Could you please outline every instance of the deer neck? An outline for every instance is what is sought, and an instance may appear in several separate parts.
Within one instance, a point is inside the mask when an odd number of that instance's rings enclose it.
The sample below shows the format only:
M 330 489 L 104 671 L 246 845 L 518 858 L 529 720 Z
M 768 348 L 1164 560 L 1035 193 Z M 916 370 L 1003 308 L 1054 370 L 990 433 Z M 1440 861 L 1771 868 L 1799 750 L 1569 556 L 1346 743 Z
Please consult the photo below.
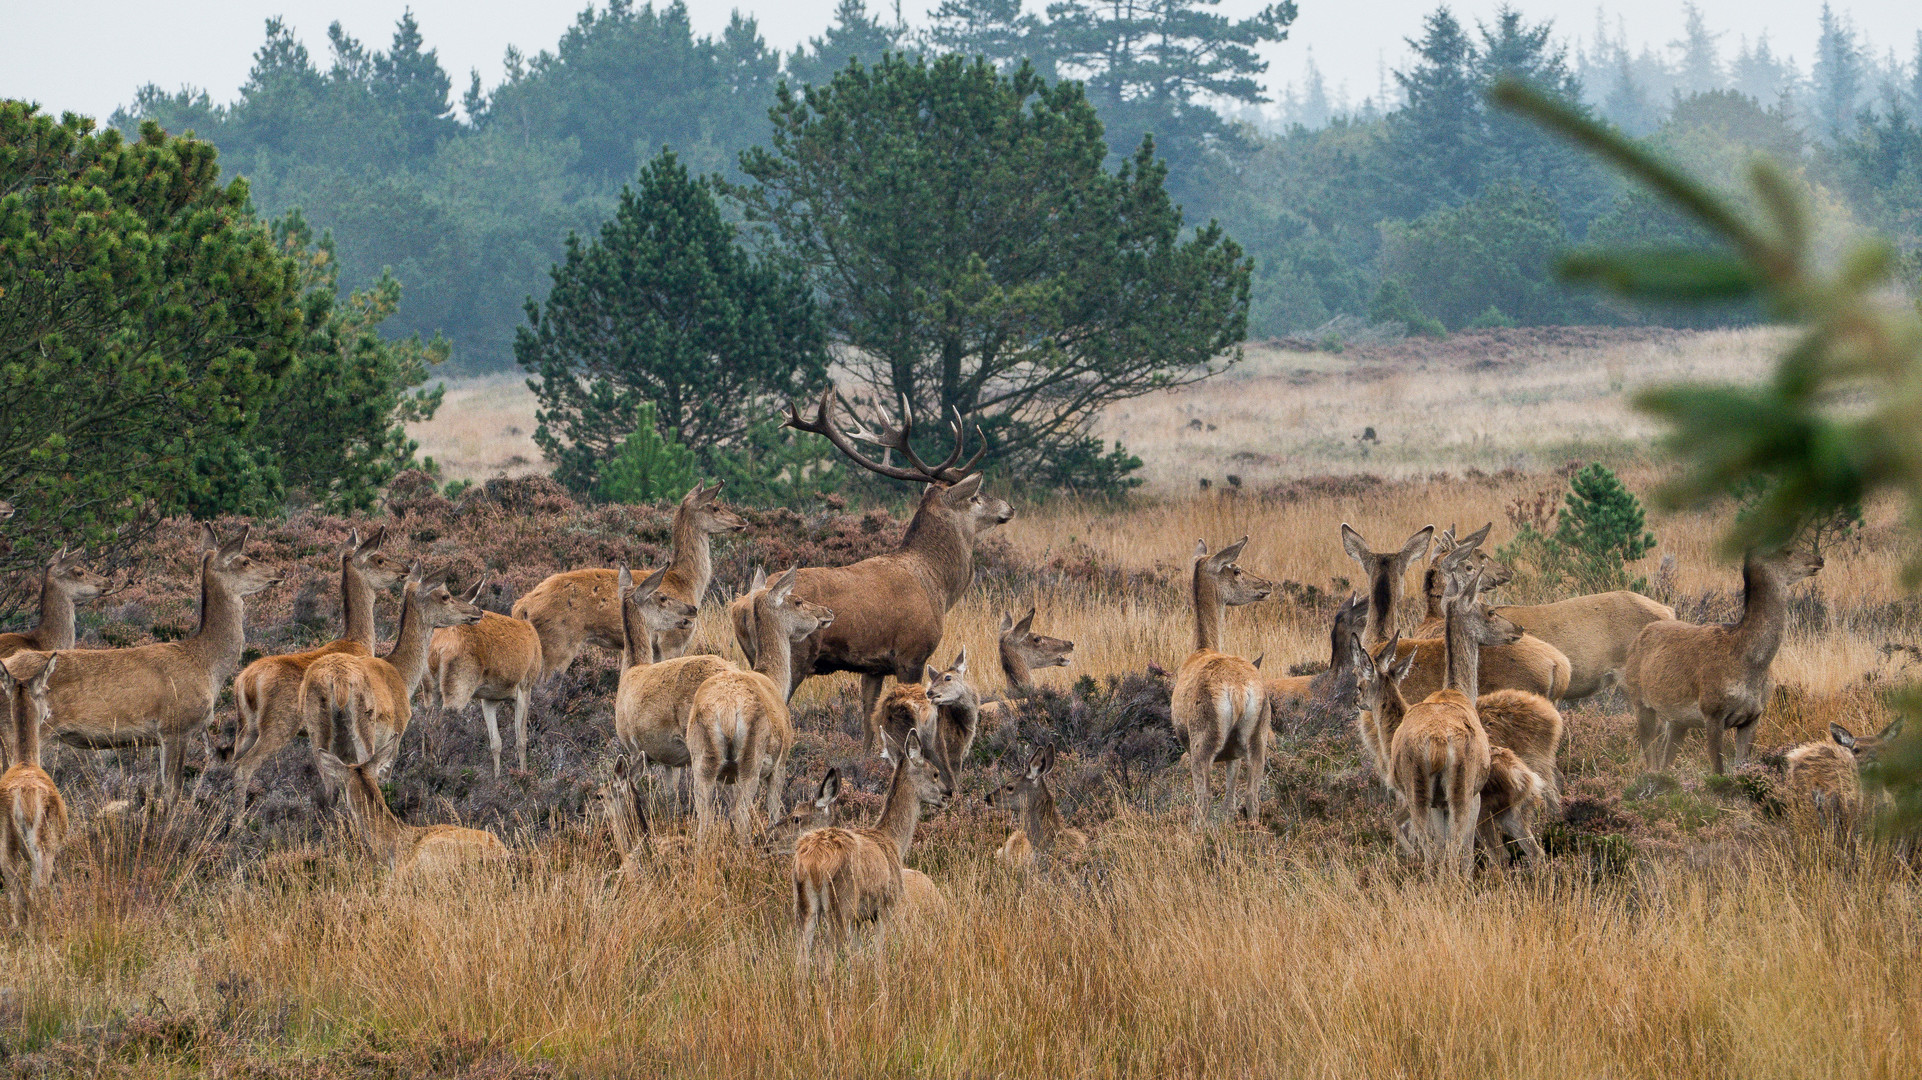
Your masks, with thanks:
M 645 627 L 632 600 L 623 598 L 620 605 L 623 630 L 623 670 L 647 665 L 653 662 L 654 637 Z
M 791 684 L 792 645 L 780 620 L 763 616 L 755 611 L 755 655 L 753 670 L 766 677 L 784 693 Z
M 1787 619 L 1787 589 L 1773 569 L 1763 564 L 1744 564 L 1744 608 L 1741 618 L 1731 631 L 1739 646 L 1743 658 L 1748 667 L 1765 669 L 1771 664 L 1779 648 Z
M 687 591 L 683 599 L 697 605 L 701 604 L 711 583 L 713 572 L 710 535 L 698 526 L 694 516 L 684 505 L 677 513 L 674 523 L 672 539 L 673 550 L 666 577 L 684 586 Z
M 1205 562 L 1196 562 L 1192 578 L 1192 593 L 1195 618 L 1195 650 L 1219 650 L 1221 638 L 1221 625 L 1225 617 L 1226 604 L 1220 596 L 1218 585 L 1205 571 Z
M 376 637 L 374 609 L 375 599 L 374 590 L 350 555 L 343 555 L 341 581 L 343 615 L 343 640 L 358 642 L 372 652 Z
M 200 623 L 194 636 L 181 644 L 202 658 L 216 685 L 223 683 L 237 670 L 240 657 L 245 647 L 243 598 L 234 592 L 212 569 L 212 560 L 218 556 L 214 551 L 202 557 Z
M 1444 639 L 1444 689 L 1460 691 L 1473 703 L 1478 697 L 1479 647 L 1473 637 L 1467 620 L 1457 607 L 1451 605 L 1446 608 Z
M 54 568 L 50 566 L 45 573 L 39 600 L 39 612 L 38 623 L 30 634 L 41 651 L 54 651 L 74 648 L 76 638 L 76 616 L 74 599 L 56 581 Z
M 894 840 L 899 855 L 904 858 L 910 846 L 921 811 L 920 800 L 913 790 L 913 785 L 908 778 L 907 764 L 904 760 L 895 770 L 881 815 L 876 825 L 876 831 Z
M 1025 694 L 1031 689 L 1033 682 L 1032 670 L 1027 660 L 1017 649 L 1002 642 L 999 650 L 1002 669 L 1011 692 Z
M 1038 854 L 1048 853 L 1064 827 L 1051 793 L 1043 782 L 1037 784 L 1022 817 L 1022 824 L 1032 850 Z
M 422 609 L 417 586 L 408 586 L 405 596 L 395 645 L 385 658 L 400 675 L 409 698 L 418 688 L 426 669 L 432 630 Z
M 1404 720 L 1408 706 L 1398 686 L 1385 687 L 1379 707 L 1375 709 L 1377 726 L 1382 736 L 1382 749 L 1386 750 L 1389 742 Z
M 363 844 L 374 857 L 385 861 L 391 868 L 399 859 L 415 834 L 423 830 L 402 823 L 393 813 L 376 786 L 362 775 L 349 777 L 348 785 L 353 814 L 353 822 Z
M 975 539 L 957 522 L 933 510 L 930 502 L 924 500 L 909 523 L 898 552 L 913 558 L 924 585 L 941 604 L 944 611 L 952 607 L 973 581 Z
M 1423 589 L 1425 600 L 1425 609 L 1424 622 L 1433 621 L 1446 622 L 1446 611 L 1443 597 L 1434 590 L 1434 580 L 1440 571 L 1432 567 L 1425 571 L 1423 581 Z
M 43 717 L 40 705 L 22 688 L 10 696 L 14 699 L 10 702 L 14 724 L 12 764 L 23 765 L 37 768 L 41 766 L 39 735 Z

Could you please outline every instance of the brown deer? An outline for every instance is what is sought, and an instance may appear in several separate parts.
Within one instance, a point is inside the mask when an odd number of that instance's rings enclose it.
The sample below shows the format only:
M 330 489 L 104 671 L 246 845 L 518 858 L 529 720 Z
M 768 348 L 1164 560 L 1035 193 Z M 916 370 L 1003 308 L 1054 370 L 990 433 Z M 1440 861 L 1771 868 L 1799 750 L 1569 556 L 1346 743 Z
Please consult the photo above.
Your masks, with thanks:
M 507 859 L 509 850 L 491 832 L 451 825 L 413 826 L 401 822 L 388 806 L 381 789 L 374 759 L 352 766 L 324 749 L 317 749 L 314 755 L 324 781 L 322 787 L 330 804 L 344 796 L 346 813 L 368 854 L 387 864 L 390 884 L 421 874 L 438 876 L 463 867 Z M 381 746 L 373 757 L 391 760 L 394 755 L 391 747 Z
M 112 582 L 84 565 L 84 552 L 74 552 L 63 546 L 47 564 L 39 599 L 39 619 L 31 631 L 0 634 L 0 660 L 22 651 L 47 652 L 74 648 L 76 640 L 76 604 L 97 598 L 105 593 Z
M 593 800 L 608 823 L 615 845 L 622 853 L 621 874 L 632 875 L 646 857 L 680 854 L 688 850 L 687 838 L 680 835 L 652 836 L 652 819 L 642 787 L 647 781 L 648 763 L 644 756 L 632 762 L 624 753 L 616 756 L 609 776 L 596 790 Z
M 1507 605 L 1496 607 L 1495 612 L 1522 627 L 1524 631 L 1558 649 L 1570 663 L 1569 683 L 1560 700 L 1583 699 L 1621 684 L 1630 648 L 1643 628 L 1652 623 L 1675 620 L 1673 609 L 1640 594 L 1624 590 L 1575 597 L 1547 604 L 1521 606 Z
M 243 552 L 251 527 L 224 543 L 205 525 L 200 560 L 200 614 L 197 632 L 181 640 L 121 649 L 59 651 L 60 662 L 47 690 L 51 733 L 63 743 L 86 749 L 105 749 L 159 743 L 159 778 L 166 797 L 177 795 L 184 786 L 185 752 L 192 733 L 208 731 L 220 691 L 237 669 L 245 645 L 243 599 L 278 583 L 281 577 Z
M 301 723 L 314 747 L 327 749 L 357 765 L 368 761 L 369 748 L 377 747 L 376 774 L 385 777 L 413 715 L 411 701 L 424 678 L 432 632 L 435 628 L 475 623 L 483 613 L 475 603 L 452 595 L 443 581 L 426 587 L 420 562 L 415 561 L 405 582 L 401 615 L 396 642 L 385 658 L 334 652 L 311 663 L 303 677 L 298 694 Z
M 1745 761 L 1768 695 L 1768 674 L 1788 621 L 1788 588 L 1815 575 L 1824 566 L 1821 556 L 1802 552 L 1783 552 L 1770 556 L 1750 555 L 1743 564 L 1744 610 L 1738 623 L 1704 626 L 1669 620 L 1648 623 L 1633 640 L 1624 669 L 1624 688 L 1638 723 L 1638 736 L 1650 770 L 1668 770 L 1688 728 L 1705 728 L 1712 772 L 1724 773 L 1723 732 L 1733 732 L 1733 760 L 1738 765 Z
M 320 658 L 332 654 L 371 656 L 376 642 L 375 595 L 400 582 L 409 568 L 404 560 L 382 550 L 388 532 L 384 524 L 363 542 L 354 529 L 339 556 L 344 627 L 342 637 L 313 650 L 261 658 L 246 666 L 233 682 L 237 717 L 234 741 L 226 756 L 231 760 L 235 805 L 244 807 L 256 772 L 302 733 L 299 687 L 308 668 Z
M 1542 782 L 1539 797 L 1543 806 L 1552 813 L 1560 814 L 1560 774 L 1556 759 L 1564 732 L 1564 720 L 1554 703 L 1539 695 L 1517 690 L 1493 690 L 1480 695 L 1477 700 L 1477 714 L 1492 746 L 1505 748 L 1513 752 Z
M 924 746 L 930 750 L 941 772 L 944 783 L 952 790 L 958 789 L 956 773 L 965 761 L 981 724 L 981 704 L 977 693 L 967 680 L 967 651 L 963 646 L 951 667 L 939 672 L 931 667 L 926 670 L 926 696 L 936 711 L 930 739 L 924 738 Z
M 1338 705 L 1351 698 L 1359 671 L 1350 646 L 1351 639 L 1365 632 L 1368 609 L 1367 599 L 1356 593 L 1338 607 L 1331 623 L 1330 640 L 1330 657 L 1327 670 L 1314 675 L 1280 676 L 1267 679 L 1264 684 L 1272 709 L 1277 712 L 1287 703 L 1311 703 L 1319 701 Z
M 936 756 L 931 734 L 939 711 L 928 696 L 930 668 L 924 668 L 922 676 L 914 682 L 898 682 L 885 690 L 877 700 L 867 722 L 868 729 L 880 732 L 880 752 L 884 759 L 892 761 L 903 745 L 909 731 L 922 731 L 924 745 L 932 757 Z
M 1013 518 L 1009 503 L 981 494 L 981 475 L 974 469 L 982 451 L 958 465 L 965 448 L 965 429 L 958 415 L 951 425 L 956 440 L 951 454 L 935 466 L 922 461 L 912 445 L 912 416 L 903 398 L 901 428 L 880 424 L 878 432 L 858 428 L 850 436 L 900 453 L 912 467 L 899 467 L 864 456 L 832 421 L 836 391 L 829 387 L 810 421 L 791 405 L 785 426 L 825 436 L 842 454 L 866 470 L 895 479 L 927 485 L 898 549 L 843 567 L 802 568 L 795 584 L 796 596 L 837 612 L 834 622 L 794 648 L 790 694 L 805 678 L 844 670 L 862 674 L 862 717 L 871 717 L 888 675 L 904 683 L 916 681 L 943 638 L 946 615 L 973 580 L 975 547 L 981 535 Z M 865 741 L 868 752 L 879 750 L 879 733 L 870 726 Z
M 1089 839 L 1081 830 L 1067 827 L 1060 816 L 1047 782 L 1047 776 L 1055 764 L 1054 746 L 1043 746 L 1034 752 L 1021 773 L 988 796 L 988 805 L 1007 809 L 1013 813 L 1017 827 L 993 856 L 997 863 L 1010 869 L 1023 870 L 1059 853 L 1071 859 L 1087 851 Z
M 1412 654 L 1397 656 L 1394 646 L 1399 638 L 1392 635 L 1387 646 L 1372 656 L 1364 649 L 1358 631 L 1349 638 L 1349 666 L 1356 672 L 1358 711 L 1356 721 L 1358 739 L 1384 787 L 1394 791 L 1390 753 L 1393 737 L 1406 715 L 1409 706 L 1399 687 L 1415 661 Z
M 1409 836 L 1429 869 L 1452 865 L 1465 872 L 1473 869 L 1474 841 L 1482 816 L 1482 791 L 1489 775 L 1490 743 L 1477 715 L 1479 649 L 1484 642 L 1511 637 L 1515 628 L 1488 614 L 1477 602 L 1481 570 L 1477 568 L 1462 579 L 1446 608 L 1444 686 L 1408 708 L 1389 745 L 1390 777 L 1409 815 Z M 1467 560 L 1456 557 L 1473 549 L 1460 548 L 1449 556 L 1451 570 Z
M 1492 529 L 1491 521 L 1482 529 L 1464 538 L 1458 539 L 1454 525 L 1436 535 L 1433 556 L 1423 573 L 1424 619 L 1410 636 L 1414 639 L 1437 638 L 1441 635 L 1444 622 L 1444 602 L 1448 587 L 1444 573 L 1439 569 L 1442 559 L 1460 546 L 1465 545 L 1476 549 L 1471 562 L 1483 569 L 1483 591 L 1487 592 L 1513 580 L 1512 570 L 1479 549 Z
M 1398 552 L 1376 553 L 1357 531 L 1343 522 L 1341 532 L 1344 551 L 1359 564 L 1369 585 L 1369 606 L 1363 642 L 1371 648 L 1387 640 L 1397 629 L 1404 582 L 1409 566 L 1426 554 L 1434 532 L 1434 525 L 1426 526 L 1414 533 Z
M 767 817 L 771 821 L 779 817 L 785 782 L 785 765 L 794 735 L 787 703 L 791 653 L 796 644 L 834 622 L 835 612 L 793 595 L 797 571 L 790 569 L 757 595 L 754 608 L 756 627 L 756 667 L 751 671 L 725 670 L 702 682 L 692 699 L 685 739 L 695 790 L 698 820 L 697 837 L 704 836 L 716 810 L 721 784 L 736 788 L 733 819 L 737 836 L 746 837 L 749 813 L 763 783 L 767 783 Z
M 0 662 L 0 689 L 7 697 L 13 729 L 10 734 L 12 763 L 0 778 L 0 870 L 4 874 L 14 926 L 31 933 L 45 909 L 44 898 L 69 827 L 68 810 L 60 791 L 41 764 L 40 732 L 49 717 L 48 687 L 62 654 L 26 653 L 21 667 L 37 666 L 37 672 L 20 681 L 11 667 Z
M 502 746 L 497 717 L 500 704 L 512 704 L 518 767 L 527 769 L 527 716 L 532 691 L 542 674 L 541 640 L 537 631 L 525 620 L 483 611 L 478 622 L 442 627 L 432 632 L 427 661 L 427 682 L 443 711 L 462 712 L 470 702 L 478 700 L 487 729 L 495 777 L 500 775 Z
M 1788 785 L 1797 799 L 1824 813 L 1850 815 L 1859 807 L 1862 794 L 1860 768 L 1877 762 L 1883 749 L 1900 733 L 1902 718 L 1898 717 L 1877 734 L 1856 736 L 1838 722 L 1829 724 L 1830 740 L 1800 744 L 1786 753 Z
M 1498 870 L 1509 863 L 1508 843 L 1518 843 L 1534 863 L 1540 863 L 1542 850 L 1531 826 L 1531 818 L 1547 807 L 1547 781 L 1507 747 L 1491 744 L 1489 766 L 1481 794 L 1481 817 L 1476 838 Z
M 613 650 L 621 650 L 623 638 L 616 570 L 590 569 L 558 573 L 547 578 L 513 605 L 512 616 L 532 624 L 540 639 L 544 678 L 565 670 L 587 644 Z M 666 595 L 699 608 L 712 582 L 711 536 L 746 529 L 746 520 L 719 503 L 720 482 L 691 489 L 679 504 L 673 524 L 673 551 L 661 589 Z M 653 643 L 652 661 L 684 656 L 693 633 L 692 628 L 661 634 Z
M 1252 820 L 1259 820 L 1260 793 L 1265 777 L 1265 760 L 1270 713 L 1260 672 L 1250 661 L 1220 651 L 1221 625 L 1228 607 L 1246 605 L 1268 598 L 1273 583 L 1246 571 L 1235 562 L 1249 539 L 1245 537 L 1210 556 L 1205 541 L 1198 541 L 1191 570 L 1191 591 L 1196 622 L 1195 649 L 1181 665 L 1172 691 L 1171 717 L 1177 729 L 1186 731 L 1195 802 L 1193 825 L 1198 830 L 1206 824 L 1210 804 L 1209 781 L 1213 763 L 1227 762 L 1226 808 Z M 1245 757 L 1250 769 L 1245 801 L 1238 798 L 1237 775 Z
M 792 874 L 798 935 L 798 966 L 803 973 L 808 969 L 816 933 L 824 919 L 838 943 L 844 943 L 851 928 L 877 923 L 875 945 L 879 954 L 885 921 L 903 904 L 905 891 L 903 862 L 924 807 L 939 807 L 952 793 L 941 781 L 938 768 L 923 752 L 918 732 L 910 732 L 895 768 L 880 818 L 873 829 L 819 828 L 801 834 L 796 842 Z
M 670 792 L 678 799 L 681 775 L 690 762 L 686 734 L 696 690 L 712 676 L 736 669 L 718 656 L 697 654 L 651 664 L 653 638 L 660 633 L 693 625 L 694 606 L 660 592 L 665 571 L 657 571 L 635 587 L 631 573 L 624 567 L 618 580 L 622 598 L 623 665 L 614 705 L 615 735 L 624 752 L 645 770 L 648 762 L 666 767 Z
M 1018 622 L 1010 611 L 1003 613 L 999 629 L 998 652 L 1007 690 L 1000 696 L 980 701 L 980 715 L 991 720 L 1004 720 L 1013 715 L 1016 701 L 1030 697 L 1034 691 L 1034 671 L 1042 669 L 1068 666 L 1072 660 L 1074 645 L 1072 641 L 1034 633 L 1032 628 L 1036 610 L 1033 606 Z

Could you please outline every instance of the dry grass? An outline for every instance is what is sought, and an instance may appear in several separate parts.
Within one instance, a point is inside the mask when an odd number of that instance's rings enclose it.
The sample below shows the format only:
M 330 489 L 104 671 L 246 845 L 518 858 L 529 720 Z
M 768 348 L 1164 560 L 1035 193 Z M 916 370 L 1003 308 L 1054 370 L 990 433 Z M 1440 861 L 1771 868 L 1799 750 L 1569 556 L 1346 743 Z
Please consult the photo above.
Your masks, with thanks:
M 449 379 L 443 404 L 433 421 L 409 426 L 409 436 L 420 444 L 419 456 L 434 459 L 444 480 L 485 480 L 500 476 L 517 476 L 547 472 L 540 449 L 533 441 L 537 404 L 524 375 L 503 373 Z

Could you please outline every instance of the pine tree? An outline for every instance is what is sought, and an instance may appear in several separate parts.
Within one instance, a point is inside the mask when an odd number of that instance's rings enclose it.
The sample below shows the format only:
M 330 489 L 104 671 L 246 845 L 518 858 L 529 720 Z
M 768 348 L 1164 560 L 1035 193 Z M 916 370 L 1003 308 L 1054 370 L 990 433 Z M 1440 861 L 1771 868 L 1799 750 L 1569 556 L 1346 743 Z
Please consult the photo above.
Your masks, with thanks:
M 1817 128 L 1832 142 L 1840 141 L 1853 124 L 1864 87 L 1863 59 L 1853 26 L 1843 17 L 1836 16 L 1825 1 L 1820 16 L 1821 31 L 1812 72 L 1812 88 Z
M 410 157 L 424 154 L 457 130 L 449 95 L 453 84 L 438 62 L 437 50 L 422 50 L 423 38 L 411 10 L 406 10 L 397 25 L 389 51 L 371 56 L 369 78 L 375 103 L 401 129 L 405 151 Z
M 1681 52 L 1680 75 L 1684 93 L 1697 94 L 1722 89 L 1725 83 L 1717 43 L 1721 34 L 1708 31 L 1704 18 L 1698 6 L 1692 2 L 1683 4 L 1685 16 L 1684 38 L 1671 42 L 1669 47 Z
M 805 47 L 797 47 L 787 60 L 786 73 L 791 84 L 823 85 L 852 60 L 858 59 L 865 64 L 875 64 L 883 55 L 901 50 L 906 43 L 904 26 L 885 24 L 879 16 L 870 15 L 865 0 L 840 0 L 833 21 L 821 37 L 811 38 Z
M 1405 164 L 1400 172 L 1406 179 L 1401 209 L 1403 216 L 1413 217 L 1439 203 L 1459 202 L 1481 188 L 1484 148 L 1479 87 L 1475 74 L 1476 48 L 1460 24 L 1445 6 L 1424 18 L 1424 35 L 1420 41 L 1409 40 L 1419 59 L 1411 70 L 1394 73 L 1406 104 L 1390 117 L 1393 156 Z
M 1044 78 L 1053 78 L 1053 66 L 1047 38 L 1039 17 L 1023 11 L 1023 0 L 944 0 L 930 16 L 930 25 L 926 34 L 927 42 L 938 51 L 957 53 L 967 57 L 982 56 L 1004 73 L 1027 59 Z

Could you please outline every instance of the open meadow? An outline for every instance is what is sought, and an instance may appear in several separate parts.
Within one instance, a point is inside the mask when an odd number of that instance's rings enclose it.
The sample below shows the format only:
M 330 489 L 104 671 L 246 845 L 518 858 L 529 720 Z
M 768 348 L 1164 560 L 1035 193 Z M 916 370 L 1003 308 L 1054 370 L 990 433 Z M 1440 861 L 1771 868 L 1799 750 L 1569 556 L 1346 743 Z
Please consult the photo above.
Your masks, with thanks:
M 925 814 L 905 863 L 928 874 L 950 905 L 798 976 L 789 861 L 728 841 L 643 845 L 626 863 L 592 800 L 614 754 L 611 702 L 621 658 L 593 647 L 533 693 L 529 766 L 494 777 L 476 708 L 457 716 L 418 704 L 384 797 L 406 822 L 488 828 L 511 847 L 508 861 L 399 884 L 313 798 L 317 773 L 299 746 L 268 764 L 245 820 L 231 824 L 232 775 L 194 740 L 187 805 L 157 814 L 142 799 L 156 772 L 152 749 L 46 751 L 75 817 L 42 937 L 0 942 L 0 1067 L 17 1076 L 477 1077 L 600 1076 L 1902 1077 L 1922 1074 L 1922 880 L 1884 845 L 1837 836 L 1793 804 L 1782 753 L 1838 721 L 1861 733 L 1889 722 L 1880 691 L 1914 675 L 1922 609 L 1896 582 L 1913 545 L 1893 506 L 1872 505 L 1813 581 L 1796 588 L 1751 762 L 1710 779 L 1700 734 L 1690 734 L 1672 773 L 1648 774 L 1619 692 L 1566 705 L 1561 815 L 1537 824 L 1547 857 L 1464 881 L 1425 875 L 1397 852 L 1392 811 L 1346 717 L 1292 713 L 1276 723 L 1260 822 L 1195 831 L 1166 678 L 1193 646 L 1188 570 L 1197 537 L 1214 548 L 1249 535 L 1241 564 L 1282 584 L 1273 599 L 1229 611 L 1223 647 L 1280 674 L 1326 666 L 1334 610 L 1365 583 L 1337 533 L 1344 521 L 1386 550 L 1423 525 L 1494 526 L 1491 549 L 1560 496 L 1572 461 L 1604 461 L 1645 500 L 1665 476 L 1652 425 L 1626 404 L 1637 388 L 1677 379 L 1749 379 L 1765 369 L 1780 338 L 1765 330 L 1697 333 L 1493 331 L 1316 353 L 1262 346 L 1226 377 L 1115 406 L 1100 427 L 1146 460 L 1146 487 L 1133 501 L 1025 504 L 980 547 L 973 586 L 951 612 L 936 666 L 965 646 L 984 697 L 1006 690 L 993 660 L 1002 613 L 1036 608 L 1035 630 L 1075 642 L 1072 666 L 1043 672 L 1012 720 L 986 723 L 945 806 Z M 286 580 L 247 601 L 248 659 L 330 641 L 340 623 L 336 554 L 350 527 L 389 526 L 389 547 L 467 585 L 490 575 L 482 604 L 503 611 L 555 571 L 666 562 L 672 507 L 578 507 L 539 472 L 530 398 L 517 378 L 456 383 L 440 416 L 412 432 L 449 478 L 480 481 L 452 503 L 420 481 L 398 483 L 384 515 L 363 521 L 305 515 L 257 523 L 249 551 Z M 715 592 L 701 611 L 694 644 L 740 661 L 724 608 L 755 566 L 841 565 L 897 545 L 905 515 L 811 507 L 745 511 L 747 530 L 715 542 Z M 82 648 L 173 640 L 195 627 L 194 536 L 183 522 L 116 570 L 127 583 L 81 611 Z M 798 692 L 785 804 L 809 797 L 828 766 L 842 770 L 844 819 L 875 818 L 891 766 L 862 750 L 857 678 L 814 678 Z M 1648 516 L 1658 545 L 1630 571 L 1685 621 L 1730 621 L 1741 614 L 1741 573 L 1715 547 L 1729 509 Z M 1061 748 L 1052 784 L 1064 818 L 1093 834 L 1088 856 L 1022 876 L 992 860 L 1012 822 L 984 801 L 1041 742 Z M 234 705 L 223 697 L 209 745 L 232 739 Z M 1420 619 L 1419 575 L 1410 576 L 1405 621 Z M 382 636 L 393 633 L 397 601 L 376 605 Z

